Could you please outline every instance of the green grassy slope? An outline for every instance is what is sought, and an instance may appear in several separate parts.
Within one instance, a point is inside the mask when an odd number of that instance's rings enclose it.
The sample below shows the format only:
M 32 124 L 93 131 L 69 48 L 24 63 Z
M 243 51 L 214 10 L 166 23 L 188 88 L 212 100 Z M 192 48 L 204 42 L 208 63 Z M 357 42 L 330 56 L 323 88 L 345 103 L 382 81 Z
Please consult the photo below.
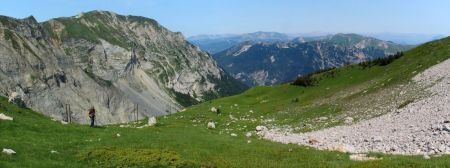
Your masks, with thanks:
M 350 65 L 343 68 L 336 69 L 314 75 L 315 78 L 320 79 L 317 86 L 309 87 L 299 87 L 286 84 L 272 87 L 256 87 L 242 94 L 205 103 L 201 105 L 190 108 L 193 111 L 201 111 L 195 115 L 202 116 L 211 107 L 220 107 L 225 116 L 232 114 L 239 118 L 244 116 L 250 119 L 255 118 L 260 119 L 254 125 L 262 124 L 278 126 L 287 125 L 298 128 L 297 132 L 319 129 L 339 124 L 343 122 L 343 117 L 338 118 L 347 111 L 351 111 L 354 107 L 351 102 L 361 102 L 366 103 L 367 108 L 376 108 L 375 105 L 383 104 L 385 100 L 395 99 L 400 104 L 410 99 L 401 99 L 395 94 L 390 94 L 391 90 L 402 86 L 408 84 L 413 76 L 429 67 L 449 58 L 450 54 L 449 48 L 450 38 L 446 38 L 423 45 L 409 51 L 402 57 L 390 64 L 385 66 L 374 66 L 367 68 L 357 65 Z M 338 117 L 335 121 L 325 122 L 327 123 L 317 122 L 317 117 L 326 116 L 331 118 Z M 227 123 L 231 121 L 226 117 L 216 117 L 211 119 L 220 123 Z M 369 103 L 363 101 L 372 97 L 380 97 Z M 361 118 L 373 117 L 378 114 L 364 114 Z M 303 126 L 308 124 L 313 125 L 309 127 Z M 379 93 L 389 92 L 389 94 L 379 94 Z M 248 113 L 251 109 L 255 113 Z M 246 120 L 241 123 L 248 123 Z M 235 103 L 239 107 L 234 107 Z
M 148 166 L 159 162 L 150 162 L 145 152 L 149 150 L 155 150 L 159 152 L 174 151 L 159 157 L 170 159 L 175 158 L 175 163 L 186 162 L 191 164 L 176 164 L 196 167 L 203 166 L 232 167 L 369 167 L 404 166 L 441 167 L 445 166 L 450 158 L 446 156 L 429 160 L 424 160 L 419 156 L 408 157 L 392 156 L 382 156 L 383 160 L 379 161 L 363 162 L 350 161 L 348 154 L 344 153 L 319 151 L 296 145 L 287 145 L 261 140 L 255 137 L 247 138 L 237 131 L 238 137 L 232 137 L 227 134 L 219 134 L 217 130 L 207 130 L 205 124 L 194 126 L 183 118 L 188 118 L 190 114 L 172 116 L 161 120 L 157 127 L 140 129 L 132 128 L 122 128 L 115 126 L 110 126 L 91 129 L 87 126 L 75 125 L 63 125 L 30 110 L 18 108 L 5 102 L 5 98 L 1 98 L 1 111 L 7 115 L 14 117 L 14 121 L 0 121 L 0 147 L 5 148 L 12 148 L 18 153 L 10 157 L 4 154 L 0 154 L 0 167 L 111 167 L 132 165 L 137 166 Z M 58 154 L 52 154 L 50 150 L 56 150 Z M 116 134 L 122 135 L 118 138 Z
M 450 156 L 434 157 L 426 161 L 420 156 L 399 156 L 374 154 L 384 159 L 378 161 L 362 162 L 349 161 L 349 154 L 336 152 L 321 151 L 301 146 L 275 143 L 260 139 L 254 135 L 248 138 L 245 134 L 254 130 L 256 125 L 299 126 L 310 123 L 314 127 L 302 128 L 297 131 L 303 131 L 336 125 L 339 121 L 329 124 L 319 123 L 312 119 L 322 116 L 336 116 L 347 111 L 345 102 L 365 98 L 366 94 L 376 93 L 394 86 L 407 83 L 411 77 L 429 67 L 450 57 L 450 38 L 448 38 L 423 45 L 406 53 L 403 57 L 386 66 L 375 66 L 364 69 L 357 65 L 353 65 L 340 69 L 322 73 L 314 76 L 321 79 L 317 86 L 307 88 L 288 85 L 269 87 L 257 87 L 242 94 L 211 101 L 190 107 L 185 111 L 170 116 L 158 118 L 159 123 L 156 127 L 139 129 L 133 128 L 121 128 L 117 126 L 106 126 L 92 129 L 86 126 L 74 124 L 63 125 L 46 117 L 27 109 L 21 109 L 7 103 L 4 98 L 0 98 L 0 112 L 13 117 L 13 121 L 0 121 L 0 148 L 11 148 L 18 153 L 12 156 L 0 154 L 0 167 L 117 167 L 153 165 L 158 166 L 176 166 L 259 167 L 446 167 L 450 161 Z M 355 88 L 363 88 L 352 94 L 334 98 L 343 91 L 355 90 Z M 205 125 L 210 121 L 217 122 L 216 129 L 208 130 Z M 221 115 L 216 115 L 208 110 L 212 107 L 221 108 Z M 59 154 L 52 154 L 50 150 L 57 150 Z M 233 132 L 238 136 L 230 136 Z

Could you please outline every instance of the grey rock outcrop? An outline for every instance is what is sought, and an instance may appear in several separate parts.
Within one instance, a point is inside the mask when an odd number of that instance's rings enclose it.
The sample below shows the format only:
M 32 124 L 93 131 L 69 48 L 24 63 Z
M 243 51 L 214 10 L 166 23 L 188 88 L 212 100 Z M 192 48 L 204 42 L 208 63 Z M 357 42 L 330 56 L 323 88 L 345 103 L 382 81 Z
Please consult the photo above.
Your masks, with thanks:
M 99 11 L 93 11 L 73 17 L 58 18 L 39 23 L 32 17 L 21 19 L 16 19 L 0 15 L 0 95 L 8 96 L 12 93 L 22 93 L 21 97 L 27 106 L 46 115 L 57 119 L 64 120 L 69 117 L 65 111 L 66 106 L 70 105 L 70 115 L 72 121 L 80 123 L 88 123 L 87 109 L 92 106 L 96 107 L 98 124 L 117 123 L 133 120 L 138 117 L 155 116 L 176 112 L 186 106 L 212 98 L 234 94 L 242 91 L 246 88 L 236 81 L 217 66 L 208 54 L 187 42 L 181 34 L 172 32 L 163 27 L 151 19 L 135 16 L 123 16 L 111 12 Z M 139 108 L 137 117 L 133 113 L 136 104 Z

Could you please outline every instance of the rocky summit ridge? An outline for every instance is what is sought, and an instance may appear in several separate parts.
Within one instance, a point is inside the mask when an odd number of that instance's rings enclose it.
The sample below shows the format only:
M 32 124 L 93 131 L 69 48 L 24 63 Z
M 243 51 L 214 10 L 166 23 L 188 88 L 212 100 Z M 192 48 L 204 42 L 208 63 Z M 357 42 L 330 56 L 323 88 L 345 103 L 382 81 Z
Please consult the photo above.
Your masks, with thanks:
M 97 110 L 97 120 L 98 124 L 114 123 L 132 121 L 136 118 L 133 112 L 137 104 L 138 117 L 147 117 L 163 115 L 176 112 L 186 106 L 214 98 L 233 94 L 243 91 L 245 87 L 224 72 L 208 54 L 186 41 L 181 33 L 169 31 L 154 20 L 138 16 L 125 16 L 105 11 L 91 11 L 77 16 L 57 18 L 39 23 L 31 16 L 22 20 L 0 15 L 0 95 L 5 96 L 15 95 L 27 106 L 48 116 L 65 121 L 69 114 L 72 121 L 80 123 L 87 123 L 86 110 L 93 105 Z M 71 113 L 66 113 L 66 108 L 70 106 Z
M 359 63 L 380 58 L 410 49 L 413 46 L 402 45 L 356 34 L 337 34 L 326 36 L 307 39 L 301 37 L 290 41 L 266 42 L 245 42 L 213 55 L 221 67 L 231 74 L 237 79 L 249 86 L 266 85 L 274 85 L 289 82 L 300 76 L 307 75 L 314 72 L 331 68 L 341 67 L 348 64 Z

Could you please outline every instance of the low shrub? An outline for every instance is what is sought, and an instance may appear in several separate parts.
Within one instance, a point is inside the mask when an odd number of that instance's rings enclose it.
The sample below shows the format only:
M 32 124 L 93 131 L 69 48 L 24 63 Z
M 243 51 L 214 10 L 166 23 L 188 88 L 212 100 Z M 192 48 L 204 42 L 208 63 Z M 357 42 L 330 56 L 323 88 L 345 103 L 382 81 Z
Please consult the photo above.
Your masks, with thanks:
M 383 66 L 389 65 L 391 63 L 400 58 L 404 55 L 403 52 L 397 52 L 396 54 L 387 56 L 387 57 L 378 58 L 370 61 L 364 62 L 359 63 L 360 66 L 364 68 L 368 68 L 376 65 Z
M 313 86 L 317 84 L 317 80 L 314 78 L 312 74 L 308 74 L 310 75 L 306 75 L 298 78 L 291 84 L 293 85 L 306 87 L 311 86 Z

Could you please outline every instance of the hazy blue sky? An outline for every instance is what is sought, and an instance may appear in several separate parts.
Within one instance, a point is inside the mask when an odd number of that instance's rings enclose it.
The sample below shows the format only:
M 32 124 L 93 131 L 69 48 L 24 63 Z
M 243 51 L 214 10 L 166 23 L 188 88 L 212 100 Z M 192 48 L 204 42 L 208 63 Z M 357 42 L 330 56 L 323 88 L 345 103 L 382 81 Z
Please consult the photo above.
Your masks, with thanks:
M 138 15 L 152 18 L 157 20 L 164 26 L 174 31 L 180 31 L 186 36 L 202 34 L 241 33 L 259 31 L 274 31 L 288 33 L 326 32 L 347 32 L 359 33 L 382 32 L 433 34 L 439 34 L 450 35 L 450 0 L 1 0 L 0 9 L 0 15 L 6 15 L 21 18 L 31 15 L 35 16 L 39 21 L 44 21 L 54 17 L 75 15 L 83 11 L 100 10 L 107 10 L 123 14 Z

